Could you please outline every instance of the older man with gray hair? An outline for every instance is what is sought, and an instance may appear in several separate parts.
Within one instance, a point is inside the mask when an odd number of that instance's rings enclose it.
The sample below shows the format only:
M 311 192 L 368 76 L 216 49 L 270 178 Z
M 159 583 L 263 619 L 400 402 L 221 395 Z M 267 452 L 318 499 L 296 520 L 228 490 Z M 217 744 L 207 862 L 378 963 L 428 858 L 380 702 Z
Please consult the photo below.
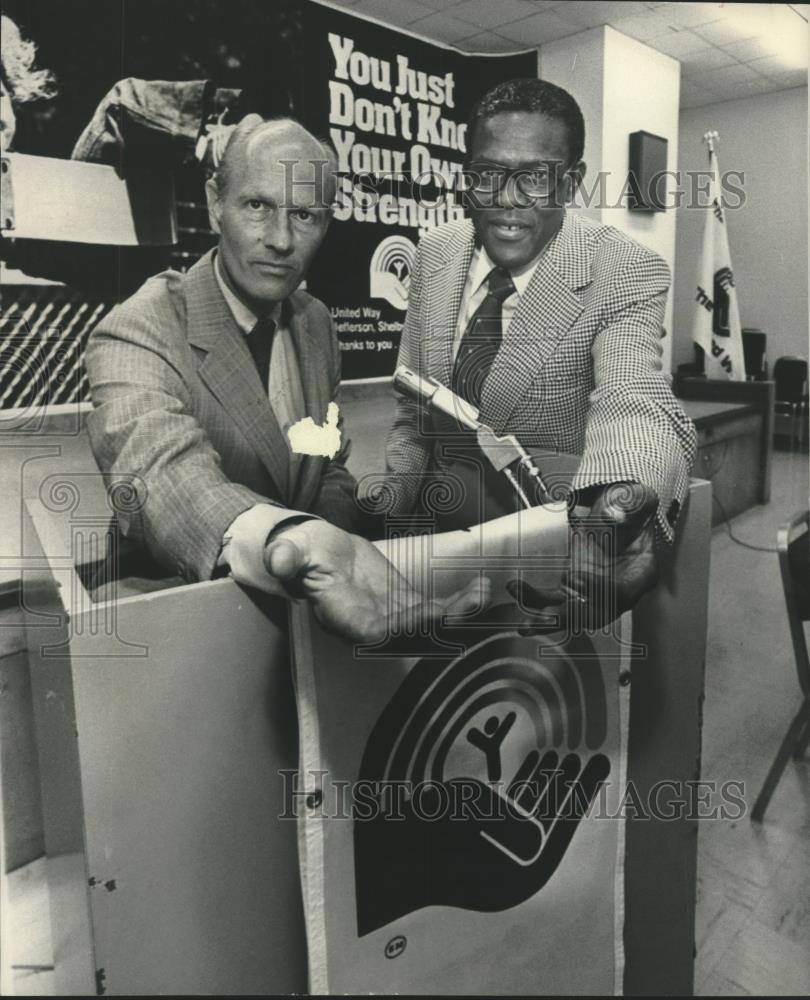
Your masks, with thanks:
M 87 422 L 91 443 L 101 470 L 117 478 L 130 477 L 140 492 L 141 510 L 121 523 L 125 535 L 145 546 L 156 560 L 190 582 L 229 572 L 242 584 L 309 597 L 322 623 L 357 641 L 380 637 L 387 624 L 391 567 L 378 550 L 359 536 L 353 478 L 344 465 L 348 449 L 337 404 L 341 356 L 326 306 L 298 288 L 330 225 L 335 188 L 333 152 L 293 119 L 265 121 L 252 114 L 234 129 L 217 172 L 206 188 L 211 225 L 220 238 L 217 246 L 184 274 L 168 271 L 148 280 L 136 294 L 116 308 L 93 332 L 85 358 L 94 409 Z M 420 600 L 405 587 L 397 600 L 401 607 L 416 608 Z

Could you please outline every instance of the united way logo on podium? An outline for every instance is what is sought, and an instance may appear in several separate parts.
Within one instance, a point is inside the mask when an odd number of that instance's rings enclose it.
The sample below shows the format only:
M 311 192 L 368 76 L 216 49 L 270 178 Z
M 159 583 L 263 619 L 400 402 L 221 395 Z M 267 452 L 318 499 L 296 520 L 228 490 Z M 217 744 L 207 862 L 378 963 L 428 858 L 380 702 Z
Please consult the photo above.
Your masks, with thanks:
M 407 308 L 410 278 L 417 247 L 405 236 L 393 235 L 383 239 L 377 247 L 372 257 L 370 267 L 370 297 L 384 299 L 395 308 L 405 312 Z
M 508 632 L 468 645 L 465 655 L 442 661 L 426 658 L 415 665 L 381 713 L 366 743 L 359 774 L 360 783 L 385 791 L 389 798 L 372 811 L 357 803 L 354 810 L 354 850 L 358 933 L 361 937 L 423 907 L 440 905 L 491 913 L 507 910 L 534 896 L 555 874 L 611 766 L 604 749 L 608 727 L 606 693 L 600 661 L 587 636 L 557 646 L 552 640 Z
M 324 632 L 307 607 L 294 606 L 291 619 L 301 749 L 293 815 L 297 820 L 312 994 L 523 994 L 568 995 L 612 994 L 621 991 L 624 829 L 621 805 L 625 780 L 629 685 L 619 677 L 629 674 L 630 622 L 622 618 L 618 632 L 530 636 L 511 625 L 518 608 L 504 603 L 467 620 L 442 624 L 439 644 L 429 652 L 356 657 L 354 647 Z

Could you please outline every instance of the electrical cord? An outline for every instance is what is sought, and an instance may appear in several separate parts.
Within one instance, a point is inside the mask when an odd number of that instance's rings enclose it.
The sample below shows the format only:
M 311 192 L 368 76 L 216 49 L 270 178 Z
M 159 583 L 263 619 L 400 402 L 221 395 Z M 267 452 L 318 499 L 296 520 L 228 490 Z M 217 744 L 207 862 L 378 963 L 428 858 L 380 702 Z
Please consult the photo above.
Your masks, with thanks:
M 726 528 L 729 538 L 738 545 L 747 549 L 760 552 L 777 553 L 778 549 L 774 547 L 759 546 L 745 541 L 737 537 L 733 532 L 731 527 L 730 520 L 723 505 L 717 496 L 713 492 L 713 498 L 720 510 L 722 517 L 722 523 Z
M 712 498 L 719 508 L 722 518 L 722 523 L 725 527 L 729 537 L 735 544 L 752 551 L 772 553 L 776 554 L 779 550 L 775 547 L 760 546 L 745 541 L 737 537 L 732 530 L 729 517 L 723 505 L 713 489 Z M 709 463 L 704 459 L 704 465 L 701 471 L 701 475 L 710 480 L 714 478 L 725 463 L 728 453 L 729 442 L 725 440 L 722 455 L 712 468 L 708 467 Z

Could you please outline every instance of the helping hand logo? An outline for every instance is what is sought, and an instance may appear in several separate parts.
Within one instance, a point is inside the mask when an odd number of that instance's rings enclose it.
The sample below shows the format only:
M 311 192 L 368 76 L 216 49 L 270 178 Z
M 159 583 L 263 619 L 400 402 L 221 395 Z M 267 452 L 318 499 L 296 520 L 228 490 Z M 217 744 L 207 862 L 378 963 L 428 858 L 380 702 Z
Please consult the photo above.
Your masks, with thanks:
M 532 897 L 554 874 L 571 842 L 580 820 L 610 772 L 609 757 L 599 752 L 607 736 L 606 698 L 599 661 L 584 635 L 562 647 L 547 639 L 506 633 L 479 642 L 460 657 L 448 662 L 426 658 L 415 666 L 382 713 L 368 741 L 359 778 L 372 783 L 401 783 L 406 791 L 398 818 L 383 811 L 366 820 L 355 806 L 354 839 L 358 932 L 361 937 L 411 912 L 430 905 L 447 905 L 480 912 L 502 912 Z
M 370 296 L 376 298 L 383 298 L 400 311 L 405 311 L 407 307 L 411 272 L 417 248 L 406 236 L 392 235 L 382 240 L 372 256 L 370 267 Z

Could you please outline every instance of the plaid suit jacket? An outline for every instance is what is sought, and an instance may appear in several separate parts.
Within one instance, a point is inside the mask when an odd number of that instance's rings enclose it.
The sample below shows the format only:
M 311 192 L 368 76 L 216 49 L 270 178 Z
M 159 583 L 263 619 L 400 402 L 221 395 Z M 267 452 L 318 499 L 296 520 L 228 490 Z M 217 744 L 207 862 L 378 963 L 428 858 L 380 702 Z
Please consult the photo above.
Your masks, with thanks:
M 217 285 L 211 251 L 185 274 L 169 270 L 149 280 L 139 291 L 104 318 L 91 335 L 85 360 L 94 408 L 87 420 L 90 442 L 102 472 L 117 479 L 131 479 L 138 492 L 139 512 L 118 514 L 124 535 L 144 543 L 158 561 L 188 580 L 208 579 L 214 572 L 225 531 L 236 516 L 257 503 L 273 503 L 318 514 L 348 530 L 356 530 L 355 482 L 344 466 L 349 447 L 344 435 L 342 449 L 333 460 L 306 455 L 292 478 L 289 450 L 245 341 Z M 328 403 L 337 398 L 341 358 L 328 311 L 322 303 L 299 290 L 286 301 L 284 318 L 297 352 L 307 412 L 318 424 L 325 420 Z
M 660 257 L 612 227 L 566 213 L 561 228 L 544 253 L 517 308 L 482 389 L 480 419 L 502 433 L 514 433 L 525 447 L 583 455 L 573 485 L 578 489 L 630 479 L 654 487 L 660 499 L 658 522 L 664 536 L 671 541 L 673 524 L 685 496 L 696 444 L 694 427 L 672 394 L 670 377 L 662 372 L 660 340 L 665 303 L 670 281 L 668 267 Z M 452 346 L 461 299 L 474 248 L 473 224 L 466 220 L 437 227 L 421 239 L 411 277 L 408 307 L 398 361 L 449 386 L 453 362 Z M 406 514 L 415 509 L 420 475 L 434 470 L 433 439 L 420 433 L 425 424 L 414 403 L 400 399 L 386 449 L 395 513 Z

